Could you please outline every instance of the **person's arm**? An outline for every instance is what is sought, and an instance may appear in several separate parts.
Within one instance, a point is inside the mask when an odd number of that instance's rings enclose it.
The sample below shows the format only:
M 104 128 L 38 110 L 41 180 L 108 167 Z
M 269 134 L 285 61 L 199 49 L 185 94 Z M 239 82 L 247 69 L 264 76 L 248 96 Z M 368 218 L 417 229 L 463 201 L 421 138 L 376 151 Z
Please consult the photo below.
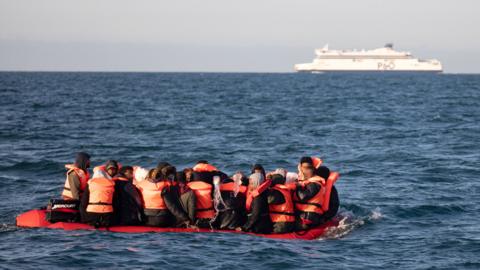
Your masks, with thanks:
M 336 215 L 338 211 L 340 202 L 339 199 L 338 193 L 334 185 L 332 188 L 330 196 L 329 207 L 328 211 L 324 213 L 324 218 L 328 220 Z
M 268 204 L 281 204 L 285 203 L 285 199 L 283 195 L 280 191 L 274 189 L 270 189 L 268 195 Z
M 162 197 L 164 200 L 167 208 L 172 214 L 176 219 L 178 223 L 186 222 L 190 219 L 182 208 L 179 201 L 178 202 L 178 197 L 176 197 L 174 193 L 175 191 L 168 188 L 165 188 L 162 192 Z
M 259 220 L 261 216 L 261 197 L 259 196 L 252 200 L 251 211 L 247 216 L 247 221 L 242 228 L 243 231 L 250 231 L 255 225 Z
M 126 185 L 124 190 L 125 190 L 136 204 L 140 209 L 143 208 L 143 204 L 140 192 L 135 186 L 133 183 L 130 183 Z
M 316 195 L 320 190 L 321 186 L 319 184 L 315 183 L 310 183 L 303 187 L 303 188 L 299 186 L 297 187 L 297 191 L 296 191 L 298 199 L 301 201 L 306 201 L 310 199 Z
M 193 191 L 191 189 L 189 192 L 188 190 L 187 208 L 188 213 L 190 220 L 192 223 L 193 225 L 196 221 L 196 197 Z
M 86 213 L 86 209 L 88 205 L 89 199 L 89 190 L 88 185 L 87 187 L 83 193 L 82 197 L 80 201 L 79 211 L 80 213 L 81 221 L 84 222 L 87 220 Z
M 73 171 L 69 173 L 67 177 L 68 179 L 69 184 L 71 193 L 72 195 L 72 199 L 76 200 L 80 200 L 80 180 L 78 176 L 75 172 L 74 173 Z

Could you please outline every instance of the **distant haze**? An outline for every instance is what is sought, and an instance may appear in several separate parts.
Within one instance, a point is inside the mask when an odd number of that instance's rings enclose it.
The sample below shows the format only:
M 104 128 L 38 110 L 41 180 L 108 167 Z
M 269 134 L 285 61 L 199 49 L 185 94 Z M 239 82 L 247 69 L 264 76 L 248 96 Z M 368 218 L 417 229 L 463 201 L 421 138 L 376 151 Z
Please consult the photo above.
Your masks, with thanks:
M 311 61 L 314 57 L 314 49 L 329 43 L 331 49 L 370 49 L 381 47 L 388 42 L 394 43 L 397 50 L 412 52 L 416 57 L 440 59 L 446 72 L 463 73 L 480 73 L 480 1 L 452 0 L 405 0 L 401 1 L 359 0 L 316 1 L 246 0 L 241 1 L 213 0 L 170 1 L 148 0 L 125 1 L 117 0 L 0 0 L 0 70 L 81 71 L 194 71 L 217 72 L 293 72 L 293 64 Z

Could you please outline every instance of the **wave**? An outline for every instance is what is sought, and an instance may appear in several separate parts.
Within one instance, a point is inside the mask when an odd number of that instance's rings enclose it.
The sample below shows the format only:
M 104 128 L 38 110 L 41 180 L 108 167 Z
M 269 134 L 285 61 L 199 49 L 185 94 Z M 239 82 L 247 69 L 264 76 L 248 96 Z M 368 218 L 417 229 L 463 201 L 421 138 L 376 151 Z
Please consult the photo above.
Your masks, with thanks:
M 381 212 L 380 208 L 376 208 L 370 212 L 366 215 L 362 216 L 356 216 L 353 212 L 348 210 L 342 209 L 337 216 L 342 217 L 340 221 L 338 226 L 333 227 L 327 230 L 327 232 L 320 238 L 317 240 L 338 239 L 343 238 L 349 234 L 356 229 L 365 225 L 371 223 L 375 222 L 385 217 L 385 215 Z

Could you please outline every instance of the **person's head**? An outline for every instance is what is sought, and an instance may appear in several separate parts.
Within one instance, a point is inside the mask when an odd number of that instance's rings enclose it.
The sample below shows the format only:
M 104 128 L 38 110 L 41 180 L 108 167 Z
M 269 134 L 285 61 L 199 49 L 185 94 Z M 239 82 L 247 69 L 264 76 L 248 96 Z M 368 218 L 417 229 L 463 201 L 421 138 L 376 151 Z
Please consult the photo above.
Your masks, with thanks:
M 330 175 L 330 171 L 328 167 L 324 166 L 320 166 L 319 168 L 315 170 L 315 174 L 321 177 L 326 180 L 327 180 Z
M 249 183 L 248 188 L 251 192 L 252 191 L 259 187 L 265 180 L 264 175 L 261 173 L 252 173 L 249 178 Z
M 300 169 L 305 178 L 306 180 L 314 175 L 314 170 L 313 161 L 311 157 L 302 157 L 300 160 Z
M 209 164 L 207 160 L 201 160 L 197 161 L 196 165 L 197 164 Z
M 247 186 L 249 185 L 249 181 L 248 179 L 242 171 L 237 171 L 231 178 L 234 182 L 239 183 L 243 186 Z
M 171 165 L 163 167 L 160 171 L 160 173 L 162 180 L 165 180 L 174 181 L 176 176 L 176 168 L 173 166 L 169 166 Z
M 186 182 L 188 182 L 192 181 L 193 173 L 194 172 L 192 168 L 186 168 L 183 170 L 183 174 L 184 172 Z
M 90 166 L 90 156 L 88 153 L 82 152 L 78 152 L 76 155 L 75 162 L 75 166 L 83 170 L 87 170 Z
M 280 174 L 276 174 L 276 173 L 271 175 L 272 186 L 277 185 L 277 184 L 284 185 L 286 181 L 285 177 Z
M 252 167 L 251 172 L 252 174 L 257 173 L 261 173 L 265 179 L 266 175 L 265 170 L 262 165 L 258 164 L 254 164 Z
M 286 180 L 285 183 L 287 184 L 294 183 L 298 181 L 298 174 L 293 172 L 287 172 L 286 176 Z
M 161 161 L 157 164 L 157 167 L 156 168 L 160 170 L 164 167 L 168 166 L 172 166 L 167 162 Z
M 185 175 L 184 171 L 181 171 L 176 173 L 176 180 L 179 186 L 185 186 L 187 183 L 186 175 Z
M 134 171 L 132 166 L 124 166 L 119 170 L 119 174 L 123 176 L 129 180 L 133 180 L 134 176 Z
M 159 175 L 159 170 L 156 168 L 152 169 L 151 169 L 148 171 L 147 178 L 148 179 L 152 181 L 156 180 L 157 178 L 158 173 Z
M 285 178 L 287 174 L 287 170 L 283 168 L 277 168 L 274 172 L 275 174 L 279 174 L 283 176 Z
M 119 169 L 118 162 L 114 160 L 110 160 L 106 162 L 105 169 L 109 176 L 112 177 L 117 174 Z

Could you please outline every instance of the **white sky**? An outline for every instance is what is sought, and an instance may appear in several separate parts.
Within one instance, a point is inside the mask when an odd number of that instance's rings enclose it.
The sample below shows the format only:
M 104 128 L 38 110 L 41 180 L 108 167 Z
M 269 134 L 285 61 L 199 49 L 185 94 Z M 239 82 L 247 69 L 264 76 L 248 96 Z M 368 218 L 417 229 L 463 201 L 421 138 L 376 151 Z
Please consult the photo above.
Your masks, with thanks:
M 313 49 L 329 43 L 331 48 L 374 48 L 383 46 L 386 42 L 393 42 L 397 50 L 406 50 L 421 58 L 437 58 L 443 62 L 446 72 L 480 72 L 480 1 L 468 0 L 405 0 L 401 1 L 361 0 L 314 1 L 250 0 L 235 1 L 223 0 L 195 0 L 185 1 L 137 0 L 133 1 L 111 0 L 0 0 L 0 70 L 32 70 L 181 71 L 236 71 L 291 72 L 295 63 L 308 62 L 314 58 Z

